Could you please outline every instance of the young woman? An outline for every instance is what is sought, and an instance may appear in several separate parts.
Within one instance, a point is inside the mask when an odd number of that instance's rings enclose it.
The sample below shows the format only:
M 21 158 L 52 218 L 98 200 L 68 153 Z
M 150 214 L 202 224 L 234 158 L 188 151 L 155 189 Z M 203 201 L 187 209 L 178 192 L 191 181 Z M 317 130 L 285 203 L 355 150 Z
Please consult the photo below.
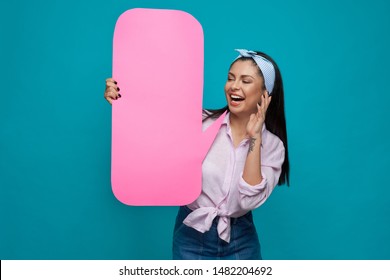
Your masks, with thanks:
M 206 128 L 225 111 L 228 111 L 216 137 L 202 165 L 202 193 L 193 203 L 180 207 L 174 230 L 173 245 L 173 259 L 261 259 L 260 245 L 257 233 L 253 222 L 251 210 L 256 208 L 265 202 L 276 185 L 288 184 L 289 176 L 289 168 L 286 126 L 284 108 L 284 95 L 281 75 L 278 67 L 271 57 L 263 53 L 239 49 L 239 57 L 231 64 L 225 86 L 227 106 L 218 110 L 204 110 L 203 127 Z M 106 80 L 105 98 L 109 103 L 121 97 L 116 82 L 111 78 Z

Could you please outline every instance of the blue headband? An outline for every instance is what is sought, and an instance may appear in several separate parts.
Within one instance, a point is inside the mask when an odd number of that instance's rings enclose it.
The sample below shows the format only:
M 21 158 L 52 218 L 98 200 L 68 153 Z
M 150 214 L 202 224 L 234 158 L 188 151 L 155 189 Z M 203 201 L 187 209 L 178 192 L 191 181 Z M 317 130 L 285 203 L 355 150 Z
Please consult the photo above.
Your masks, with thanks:
M 243 49 L 234 49 L 240 53 L 240 54 L 236 59 L 236 60 L 241 57 L 249 57 L 253 59 L 256 63 L 260 69 L 263 75 L 266 89 L 267 90 L 269 95 L 271 95 L 274 86 L 275 76 L 275 70 L 273 65 L 270 61 L 263 57 L 256 54 L 256 52 Z

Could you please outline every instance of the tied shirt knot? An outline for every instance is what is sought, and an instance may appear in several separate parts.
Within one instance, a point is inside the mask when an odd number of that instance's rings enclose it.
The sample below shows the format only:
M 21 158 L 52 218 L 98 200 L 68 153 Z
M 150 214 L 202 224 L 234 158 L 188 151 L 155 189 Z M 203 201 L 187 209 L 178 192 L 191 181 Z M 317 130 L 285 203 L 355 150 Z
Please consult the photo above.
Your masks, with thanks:
M 217 230 L 220 238 L 227 242 L 230 242 L 230 217 L 227 216 L 225 212 L 220 209 L 213 207 L 201 207 L 195 210 L 194 210 L 184 219 L 183 223 L 188 226 L 193 228 L 202 233 L 209 231 L 211 227 L 214 219 L 219 215 L 219 222 L 218 220 Z

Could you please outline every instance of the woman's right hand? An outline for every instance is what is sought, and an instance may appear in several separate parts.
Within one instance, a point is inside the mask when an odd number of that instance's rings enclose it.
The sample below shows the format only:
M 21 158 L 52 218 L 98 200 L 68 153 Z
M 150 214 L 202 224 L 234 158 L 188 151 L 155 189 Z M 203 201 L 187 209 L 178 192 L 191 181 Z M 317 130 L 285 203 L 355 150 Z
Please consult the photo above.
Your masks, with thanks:
M 109 79 L 106 79 L 106 87 L 104 95 L 104 97 L 112 106 L 112 101 L 115 100 L 116 100 L 121 97 L 121 94 L 119 94 L 120 89 L 117 85 L 117 82 L 111 78 L 107 78 Z

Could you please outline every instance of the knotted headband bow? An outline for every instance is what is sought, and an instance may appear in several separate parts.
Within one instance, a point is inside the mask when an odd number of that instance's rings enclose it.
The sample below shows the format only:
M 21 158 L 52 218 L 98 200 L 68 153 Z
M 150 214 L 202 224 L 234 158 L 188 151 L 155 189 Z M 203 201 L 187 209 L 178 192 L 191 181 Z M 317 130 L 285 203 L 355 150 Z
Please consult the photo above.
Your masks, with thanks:
M 275 70 L 273 65 L 270 61 L 265 58 L 261 56 L 256 54 L 256 52 L 248 50 L 242 49 L 234 49 L 240 53 L 240 54 L 236 59 L 236 60 L 241 57 L 249 57 L 253 59 L 256 63 L 260 69 L 263 75 L 266 89 L 267 90 L 269 95 L 271 95 L 274 86 L 275 76 Z

